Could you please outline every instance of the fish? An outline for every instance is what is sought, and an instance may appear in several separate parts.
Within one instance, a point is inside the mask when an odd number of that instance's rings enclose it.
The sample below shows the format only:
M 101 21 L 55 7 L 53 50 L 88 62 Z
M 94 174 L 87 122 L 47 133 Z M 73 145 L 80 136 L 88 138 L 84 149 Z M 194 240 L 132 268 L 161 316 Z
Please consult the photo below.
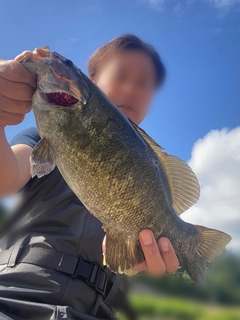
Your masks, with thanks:
M 117 106 L 113 104 L 100 88 L 91 81 L 72 61 L 53 51 L 46 46 L 27 54 L 20 62 L 28 70 L 37 74 L 37 87 L 32 100 L 33 111 L 41 139 L 33 150 L 30 159 L 32 177 L 41 177 L 48 174 L 57 167 L 65 181 L 86 208 L 101 222 L 106 233 L 106 246 L 105 259 L 107 266 L 112 272 L 130 274 L 133 267 L 145 261 L 145 257 L 139 241 L 139 232 L 144 229 L 151 229 L 156 240 L 164 236 L 170 240 L 182 267 L 197 284 L 205 285 L 205 270 L 207 263 L 217 256 L 231 240 L 231 236 L 221 231 L 186 222 L 179 216 L 196 203 L 200 196 L 200 187 L 197 177 L 188 164 L 179 158 L 169 154 L 142 129 L 124 114 Z

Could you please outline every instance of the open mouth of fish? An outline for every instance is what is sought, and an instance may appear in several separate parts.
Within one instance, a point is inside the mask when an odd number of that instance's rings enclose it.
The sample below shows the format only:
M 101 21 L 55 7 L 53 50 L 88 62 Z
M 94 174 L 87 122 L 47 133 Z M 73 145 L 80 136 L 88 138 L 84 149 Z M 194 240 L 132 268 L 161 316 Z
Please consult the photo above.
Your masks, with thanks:
M 65 92 L 59 92 L 45 93 L 41 92 L 41 97 L 46 101 L 51 104 L 53 104 L 57 106 L 63 106 L 70 107 L 75 105 L 79 100 L 74 97 L 71 95 Z

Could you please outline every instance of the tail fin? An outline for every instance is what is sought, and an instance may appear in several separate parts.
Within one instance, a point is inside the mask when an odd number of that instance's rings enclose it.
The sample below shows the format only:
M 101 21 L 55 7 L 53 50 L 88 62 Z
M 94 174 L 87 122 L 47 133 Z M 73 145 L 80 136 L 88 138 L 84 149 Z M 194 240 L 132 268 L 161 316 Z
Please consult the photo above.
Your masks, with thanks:
M 223 249 L 231 240 L 231 236 L 223 232 L 216 230 L 197 225 L 193 225 L 198 231 L 199 238 L 201 239 L 195 254 L 193 258 L 184 263 L 184 267 L 187 272 L 194 281 L 201 286 L 205 284 L 204 270 L 208 261 L 210 261 L 220 253 Z

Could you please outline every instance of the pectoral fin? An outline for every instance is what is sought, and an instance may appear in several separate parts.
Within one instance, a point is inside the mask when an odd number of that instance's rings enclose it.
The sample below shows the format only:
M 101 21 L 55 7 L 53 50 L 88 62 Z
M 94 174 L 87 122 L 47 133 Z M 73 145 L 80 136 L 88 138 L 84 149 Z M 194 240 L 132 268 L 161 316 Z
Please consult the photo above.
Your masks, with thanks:
M 55 161 L 55 157 L 51 148 L 46 138 L 42 138 L 37 144 L 34 148 L 30 157 L 31 171 L 31 173 L 32 177 L 36 176 L 39 178 L 50 173 L 55 167 L 56 166 Z

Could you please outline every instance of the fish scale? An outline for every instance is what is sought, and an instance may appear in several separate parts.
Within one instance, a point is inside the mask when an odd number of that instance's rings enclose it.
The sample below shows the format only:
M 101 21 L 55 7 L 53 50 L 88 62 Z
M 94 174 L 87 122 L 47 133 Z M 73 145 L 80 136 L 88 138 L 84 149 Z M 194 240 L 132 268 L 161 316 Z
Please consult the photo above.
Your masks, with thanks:
M 145 259 L 138 237 L 140 231 L 147 228 L 153 231 L 156 241 L 162 236 L 168 237 L 172 244 L 182 266 L 194 281 L 200 284 L 204 284 L 204 269 L 208 261 L 214 258 L 232 238 L 223 232 L 188 223 L 181 219 L 180 214 L 192 206 L 199 199 L 200 189 L 197 178 L 189 166 L 178 158 L 163 152 L 162 148 L 140 128 L 124 115 L 90 79 L 64 57 L 45 47 L 34 51 L 25 57 L 21 62 L 29 71 L 37 73 L 38 86 L 33 98 L 33 109 L 41 140 L 34 149 L 31 156 L 31 175 L 40 177 L 52 171 L 56 165 L 69 186 L 88 210 L 94 214 L 103 224 L 106 235 L 106 251 L 105 256 L 108 267 L 114 272 L 130 274 L 132 267 L 144 261 Z

